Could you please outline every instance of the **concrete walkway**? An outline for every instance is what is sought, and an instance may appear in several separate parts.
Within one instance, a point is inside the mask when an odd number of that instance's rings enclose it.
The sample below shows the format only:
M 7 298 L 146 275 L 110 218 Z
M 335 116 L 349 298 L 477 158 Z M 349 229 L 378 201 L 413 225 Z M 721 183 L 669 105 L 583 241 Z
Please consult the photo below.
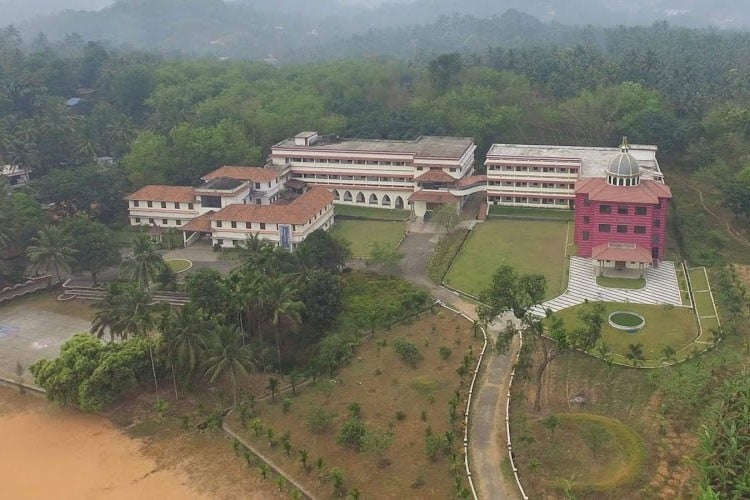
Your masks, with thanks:
M 469 451 L 473 477 L 479 498 L 483 500 L 493 500 L 514 499 L 519 497 L 515 484 L 508 482 L 502 474 L 502 463 L 507 457 L 507 437 L 505 433 L 505 398 L 512 366 L 512 361 L 516 348 L 514 343 L 514 348 L 506 355 L 491 354 L 485 357 L 479 379 L 473 395 L 474 399 L 469 432 Z M 429 290 L 433 297 L 476 320 L 475 306 L 454 293 L 433 283 L 427 276 L 427 266 L 441 235 L 439 229 L 432 224 L 411 223 L 409 227 L 409 232 L 399 249 L 404 256 L 401 263 L 401 275 L 406 279 Z M 491 331 L 498 329 L 505 323 L 501 319 L 496 326 L 490 326 Z
M 571 257 L 570 264 L 569 281 L 567 289 L 563 294 L 532 309 L 535 314 L 542 316 L 547 308 L 554 312 L 590 301 L 624 302 L 659 305 L 666 304 L 677 306 L 682 306 L 681 295 L 675 269 L 674 263 L 669 261 L 662 261 L 657 269 L 651 268 L 647 270 L 645 275 L 646 283 L 645 288 L 634 290 L 609 288 L 598 285 L 596 281 L 595 264 L 593 260 L 577 257 Z

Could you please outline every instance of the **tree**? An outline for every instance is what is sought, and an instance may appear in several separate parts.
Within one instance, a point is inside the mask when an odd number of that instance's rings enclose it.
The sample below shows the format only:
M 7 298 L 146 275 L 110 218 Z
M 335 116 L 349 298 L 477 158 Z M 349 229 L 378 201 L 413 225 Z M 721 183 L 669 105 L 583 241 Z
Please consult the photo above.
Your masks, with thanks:
M 389 450 L 392 444 L 394 437 L 392 432 L 377 428 L 373 428 L 371 429 L 367 429 L 361 440 L 361 449 L 365 452 L 374 453 L 378 458 L 379 464 L 385 464 L 384 454 Z
M 279 389 L 279 379 L 270 376 L 268 384 L 265 389 L 271 394 L 272 401 L 275 400 L 275 396 Z
M 89 272 L 93 282 L 97 284 L 97 275 L 104 269 L 117 265 L 121 260 L 117 243 L 111 231 L 104 225 L 86 216 L 77 216 L 67 221 L 63 227 L 72 240 L 72 246 L 77 249 L 76 259 L 77 263 L 75 268 Z
M 216 329 L 216 323 L 207 317 L 204 311 L 191 302 L 178 309 L 171 309 L 161 319 L 161 329 L 166 351 L 166 362 L 173 372 L 173 380 L 175 370 L 179 371 L 191 379 L 204 361 L 208 347 L 210 337 Z M 175 393 L 177 391 L 175 382 Z
M 58 281 L 62 283 L 61 270 L 68 272 L 75 261 L 74 255 L 76 251 L 71 245 L 71 239 L 59 226 L 47 226 L 40 231 L 37 237 L 32 240 L 33 245 L 28 247 L 26 251 L 27 256 L 36 269 L 43 269 L 46 274 L 51 266 L 55 271 Z
M 344 242 L 335 238 L 327 231 L 319 229 L 309 234 L 305 239 L 295 250 L 295 255 L 300 256 L 304 256 L 305 263 L 313 267 L 321 267 L 333 271 L 338 271 L 343 268 L 347 260 L 351 255 L 351 251 L 348 245 Z
M 643 348 L 642 344 L 639 343 L 635 344 L 628 344 L 628 352 L 626 355 L 626 359 L 631 363 L 633 367 L 637 367 L 643 364 L 645 360 L 645 357 L 643 352 Z
M 148 289 L 150 283 L 156 280 L 162 268 L 166 267 L 163 257 L 158 253 L 149 237 L 141 233 L 133 240 L 133 254 L 122 262 L 121 267 L 124 275 L 130 280 L 136 283 L 144 289 Z
M 366 262 L 368 266 L 380 268 L 384 273 L 389 274 L 396 272 L 402 255 L 397 248 L 384 242 L 374 242 L 371 246 L 370 255 Z
M 575 348 L 585 351 L 592 349 L 597 343 L 601 337 L 601 331 L 606 319 L 606 308 L 602 303 L 598 302 L 592 305 L 587 303 L 576 313 L 583 326 L 574 330 L 569 333 L 570 344 Z
M 460 216 L 458 210 L 458 205 L 455 203 L 447 203 L 440 206 L 440 208 L 433 214 L 433 219 L 446 233 L 450 233 L 456 226 L 460 220 Z
M 454 84 L 457 80 L 461 72 L 463 65 L 460 54 L 456 53 L 450 54 L 443 54 L 434 59 L 429 63 L 428 67 L 430 78 L 433 88 L 442 93 Z
M 277 350 L 279 374 L 282 370 L 282 366 L 279 327 L 279 325 L 282 319 L 286 319 L 294 324 L 299 324 L 301 320 L 301 313 L 304 309 L 304 304 L 297 299 L 297 293 L 295 289 L 295 284 L 288 277 L 280 276 L 267 282 L 264 288 L 265 300 L 274 329 Z
M 317 268 L 308 272 L 300 279 L 298 287 L 299 300 L 305 305 L 302 315 L 302 322 L 306 334 L 316 338 L 331 327 L 340 313 L 344 299 L 342 282 L 339 276 L 326 269 Z
M 238 376 L 245 375 L 256 369 L 255 355 L 250 345 L 242 345 L 242 333 L 235 327 L 223 325 L 216 329 L 216 333 L 209 348 L 209 356 L 205 362 L 205 370 L 204 375 L 210 382 L 214 382 L 220 377 L 228 374 L 231 382 L 234 405 L 237 406 L 237 396 L 236 392 Z
M 661 358 L 663 362 L 668 363 L 672 362 L 672 363 L 676 362 L 676 350 L 670 345 L 664 347 L 661 351 Z
M 130 284 L 111 283 L 108 287 L 105 299 L 101 302 L 94 303 L 93 307 L 97 310 L 94 315 L 92 322 L 91 332 L 96 334 L 99 339 L 108 331 L 112 341 L 116 337 L 126 340 L 130 336 L 144 336 L 151 330 L 155 323 L 154 315 L 160 306 L 153 304 L 151 295 L 146 291 Z
M 231 297 L 225 280 L 221 274 L 216 270 L 207 268 L 201 268 L 188 275 L 185 280 L 186 286 L 186 290 L 190 298 L 190 301 L 209 315 L 225 315 L 228 311 Z

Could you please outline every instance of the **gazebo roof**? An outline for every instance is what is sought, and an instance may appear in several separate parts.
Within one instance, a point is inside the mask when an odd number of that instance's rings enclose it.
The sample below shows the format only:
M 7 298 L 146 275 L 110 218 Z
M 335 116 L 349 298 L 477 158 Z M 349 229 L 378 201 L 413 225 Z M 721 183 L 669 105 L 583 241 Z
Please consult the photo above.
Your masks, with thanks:
M 651 263 L 653 259 L 648 249 L 631 243 L 620 243 L 608 242 L 593 247 L 592 252 L 592 259 L 599 261 L 626 261 L 642 263 Z

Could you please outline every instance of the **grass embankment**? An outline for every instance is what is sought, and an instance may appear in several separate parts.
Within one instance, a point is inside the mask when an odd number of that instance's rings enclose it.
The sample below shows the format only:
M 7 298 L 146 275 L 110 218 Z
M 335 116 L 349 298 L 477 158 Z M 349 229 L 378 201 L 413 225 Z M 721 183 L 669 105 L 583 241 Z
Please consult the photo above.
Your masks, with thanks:
M 524 453 L 537 457 L 529 462 L 535 474 L 542 477 L 544 481 L 575 493 L 591 493 L 608 491 L 630 483 L 636 478 L 645 460 L 645 450 L 641 437 L 632 429 L 620 421 L 600 415 L 581 413 L 559 413 L 543 419 L 528 420 L 523 432 L 539 436 L 538 440 L 526 441 Z
M 717 319 L 717 312 L 711 297 L 711 290 L 706 271 L 702 267 L 688 270 L 690 281 L 692 286 L 694 303 L 701 329 L 701 340 L 707 342 L 711 341 L 714 331 L 719 327 L 719 323 Z
M 368 207 L 349 205 L 335 204 L 335 215 L 339 216 L 373 220 L 396 221 L 404 221 L 408 220 L 411 214 L 409 210 L 397 209 L 372 208 Z
M 353 220 L 342 220 L 335 223 L 332 233 L 335 237 L 349 242 L 353 257 L 358 258 L 369 258 L 372 247 L 374 243 L 384 244 L 389 246 L 395 248 L 403 237 L 405 232 L 405 223 L 401 222 L 393 221 Z
M 573 220 L 573 210 L 534 208 L 489 205 L 489 216 L 524 217 L 570 221 Z
M 632 312 L 639 314 L 645 318 L 646 322 L 645 326 L 634 334 L 613 328 L 606 320 L 602 329 L 602 339 L 616 356 L 616 362 L 627 363 L 625 356 L 629 351 L 629 344 L 643 344 L 643 353 L 646 359 L 645 366 L 661 366 L 662 350 L 669 345 L 677 351 L 684 350 L 678 353 L 678 359 L 685 358 L 691 354 L 691 348 L 686 348 L 698 337 L 698 332 L 693 311 L 685 307 L 672 307 L 627 303 L 604 303 L 606 309 L 605 318 L 615 311 Z M 562 319 L 567 329 L 571 330 L 582 326 L 577 315 L 578 311 L 588 306 L 580 305 L 555 313 Z
M 443 279 L 461 248 L 462 244 L 469 230 L 457 230 L 442 236 L 434 251 L 427 270 L 429 278 L 436 284 L 441 284 Z
M 678 280 L 679 287 L 681 295 L 682 305 L 685 306 L 692 307 L 692 301 L 691 301 L 689 289 L 685 273 L 682 266 L 676 264 L 676 272 Z
M 257 421 L 249 420 L 242 433 L 243 437 L 284 467 L 287 472 L 321 498 L 330 498 L 334 493 L 334 484 L 325 479 L 333 467 L 342 469 L 346 491 L 356 489 L 366 498 L 445 498 L 454 492 L 454 478 L 448 458 L 440 450 L 433 461 L 426 453 L 426 434 L 430 432 L 439 442 L 451 426 L 449 419 L 449 402 L 462 384 L 462 401 L 466 387 L 456 372 L 470 348 L 475 355 L 481 347 L 481 340 L 472 336 L 470 323 L 457 315 L 440 310 L 435 314 L 427 313 L 412 324 L 403 324 L 386 331 L 379 331 L 362 342 L 352 363 L 338 372 L 335 378 L 321 378 L 315 384 L 296 389 L 296 393 L 257 403 L 255 409 Z M 368 430 L 388 436 L 391 443 L 383 453 L 360 451 L 358 446 L 342 444 L 339 437 L 344 426 L 354 420 Z M 415 368 L 410 367 L 395 350 L 399 340 L 411 342 L 420 356 Z M 239 415 L 232 415 L 232 428 L 243 429 Z M 353 419 L 352 403 L 357 403 L 359 418 Z M 458 449 L 460 440 L 458 431 L 454 439 L 454 449 Z M 302 462 L 300 450 L 305 450 L 307 467 Z M 283 435 L 288 437 L 288 452 L 283 443 Z M 321 458 L 323 467 L 316 466 Z M 451 350 L 447 358 L 445 349 Z
M 568 265 L 568 251 L 573 247 L 568 245 L 566 238 L 572 239 L 572 229 L 568 231 L 568 222 L 505 220 L 488 220 L 476 226 L 464 244 L 445 278 L 446 284 L 475 296 L 489 285 L 493 273 L 500 264 L 509 264 L 521 273 L 539 273 L 544 275 L 547 280 L 547 289 L 546 298 L 551 298 L 560 294 L 565 288 L 565 278 Z
M 644 278 L 623 278 L 613 277 L 597 276 L 596 280 L 598 285 L 609 288 L 628 289 L 640 289 L 646 286 L 646 282 Z

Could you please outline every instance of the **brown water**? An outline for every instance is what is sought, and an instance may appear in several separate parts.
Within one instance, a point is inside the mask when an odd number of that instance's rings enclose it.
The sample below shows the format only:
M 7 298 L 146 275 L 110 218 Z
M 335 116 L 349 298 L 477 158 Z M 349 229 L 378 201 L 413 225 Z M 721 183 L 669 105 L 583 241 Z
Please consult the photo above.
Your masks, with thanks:
M 0 496 L 9 499 L 182 499 L 191 500 L 211 497 L 199 494 L 191 484 L 186 472 L 179 468 L 159 469 L 154 460 L 142 453 L 140 442 L 127 437 L 105 418 L 56 407 L 34 396 L 22 397 L 4 388 L 0 393 Z

